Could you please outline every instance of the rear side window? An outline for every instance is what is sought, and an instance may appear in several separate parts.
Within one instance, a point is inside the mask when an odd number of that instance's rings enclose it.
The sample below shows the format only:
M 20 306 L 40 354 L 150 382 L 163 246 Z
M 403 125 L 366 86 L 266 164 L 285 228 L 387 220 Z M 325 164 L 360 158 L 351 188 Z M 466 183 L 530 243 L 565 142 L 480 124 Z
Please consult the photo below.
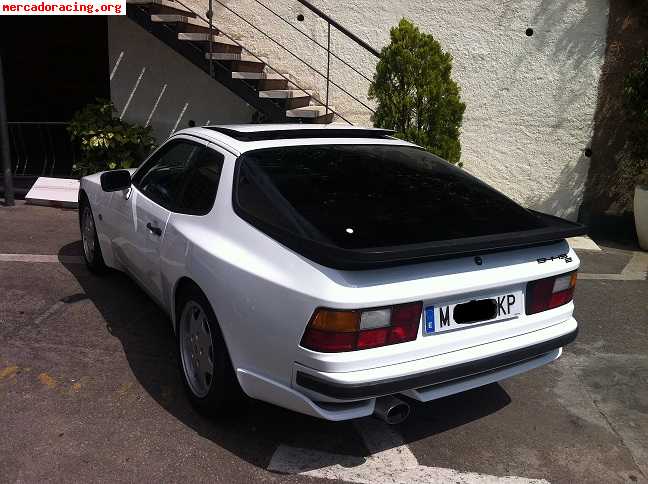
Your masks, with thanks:
M 208 213 L 213 206 L 215 199 L 219 182 L 224 156 L 220 153 L 208 148 L 202 148 L 189 162 L 185 175 L 185 181 L 182 192 L 174 211 L 195 215 L 204 215 Z
M 316 145 L 312 146 L 292 146 L 251 151 L 243 154 L 238 160 L 234 199 L 235 207 L 240 214 L 261 229 L 278 230 L 293 236 L 344 249 L 360 249 L 408 245 L 529 230 L 546 227 L 540 218 L 474 177 L 427 152 L 413 147 L 381 145 Z

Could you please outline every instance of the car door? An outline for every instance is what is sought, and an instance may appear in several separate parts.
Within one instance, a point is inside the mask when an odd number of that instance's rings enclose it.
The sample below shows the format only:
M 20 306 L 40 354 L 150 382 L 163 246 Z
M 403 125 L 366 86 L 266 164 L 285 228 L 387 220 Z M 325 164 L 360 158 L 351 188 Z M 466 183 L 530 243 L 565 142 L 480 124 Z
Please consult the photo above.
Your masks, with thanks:
M 189 139 L 182 138 L 169 141 L 155 157 L 138 171 L 133 178 L 132 210 L 133 224 L 129 237 L 131 250 L 124 252 L 128 259 L 128 265 L 133 274 L 150 294 L 155 299 L 162 303 L 162 283 L 160 269 L 160 249 L 164 239 L 168 220 L 180 197 L 184 184 L 187 169 L 193 158 L 203 145 Z
M 207 222 L 203 217 L 207 216 L 213 209 L 216 198 L 225 156 L 225 152 L 213 145 L 208 145 L 199 150 L 192 159 L 187 168 L 181 193 L 167 223 L 164 242 L 161 251 L 161 271 L 164 281 L 176 281 L 185 274 L 188 262 L 187 253 L 196 253 L 195 240 L 191 240 L 188 235 L 196 232 L 186 228 L 195 227 L 203 227 Z M 173 304 L 171 287 L 167 284 L 163 296 L 162 306 L 169 307 Z

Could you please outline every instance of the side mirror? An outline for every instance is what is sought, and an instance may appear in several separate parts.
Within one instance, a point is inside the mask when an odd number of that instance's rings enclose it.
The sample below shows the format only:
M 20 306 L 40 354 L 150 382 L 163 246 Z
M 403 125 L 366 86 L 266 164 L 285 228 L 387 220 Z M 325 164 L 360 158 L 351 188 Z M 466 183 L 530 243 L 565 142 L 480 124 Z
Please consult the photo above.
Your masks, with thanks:
M 100 177 L 101 187 L 104 192 L 111 192 L 125 190 L 131 187 L 131 173 L 127 170 L 120 169 L 118 170 L 113 170 L 102 173 Z

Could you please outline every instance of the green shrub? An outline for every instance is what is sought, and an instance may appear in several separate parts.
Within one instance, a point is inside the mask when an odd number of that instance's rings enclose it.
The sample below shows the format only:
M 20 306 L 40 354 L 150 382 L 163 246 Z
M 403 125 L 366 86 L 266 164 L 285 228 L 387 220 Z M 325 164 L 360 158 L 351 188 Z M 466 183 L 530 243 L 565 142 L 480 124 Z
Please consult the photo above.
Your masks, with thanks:
M 459 86 L 451 78 L 452 56 L 444 51 L 432 35 L 420 32 L 416 26 L 406 19 L 402 19 L 397 27 L 390 30 L 391 43 L 383 48 L 369 91 L 369 98 L 377 101 L 377 109 L 372 119 L 376 127 L 395 129 L 397 137 L 419 144 L 431 152 L 453 163 L 460 162 L 461 148 L 459 137 L 465 104 L 461 102 Z
M 155 145 L 155 141 L 152 135 L 150 127 L 142 127 L 125 122 L 114 116 L 115 109 L 111 101 L 97 99 L 96 103 L 89 104 L 75 113 L 67 129 L 73 142 L 78 144 L 81 152 L 81 158 L 73 167 L 73 173 L 82 176 L 104 170 L 135 167 L 147 156 Z
M 646 52 L 635 69 L 628 73 L 624 81 L 624 100 L 627 112 L 634 123 L 635 132 L 630 135 L 630 142 L 632 150 L 630 157 L 623 168 L 626 177 L 632 177 L 636 184 L 648 185 L 648 52 Z
M 638 67 L 629 72 L 624 81 L 624 98 L 626 107 L 633 117 L 637 120 L 648 125 L 648 52 L 640 60 Z

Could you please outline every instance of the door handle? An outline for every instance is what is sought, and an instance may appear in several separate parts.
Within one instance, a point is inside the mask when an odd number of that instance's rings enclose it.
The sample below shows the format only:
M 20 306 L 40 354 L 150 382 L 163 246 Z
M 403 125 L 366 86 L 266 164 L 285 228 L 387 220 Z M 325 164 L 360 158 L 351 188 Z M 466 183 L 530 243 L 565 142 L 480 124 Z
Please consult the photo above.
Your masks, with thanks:
M 162 229 L 153 225 L 149 222 L 148 224 L 147 222 L 146 228 L 151 232 L 157 236 L 161 236 L 162 232 Z

